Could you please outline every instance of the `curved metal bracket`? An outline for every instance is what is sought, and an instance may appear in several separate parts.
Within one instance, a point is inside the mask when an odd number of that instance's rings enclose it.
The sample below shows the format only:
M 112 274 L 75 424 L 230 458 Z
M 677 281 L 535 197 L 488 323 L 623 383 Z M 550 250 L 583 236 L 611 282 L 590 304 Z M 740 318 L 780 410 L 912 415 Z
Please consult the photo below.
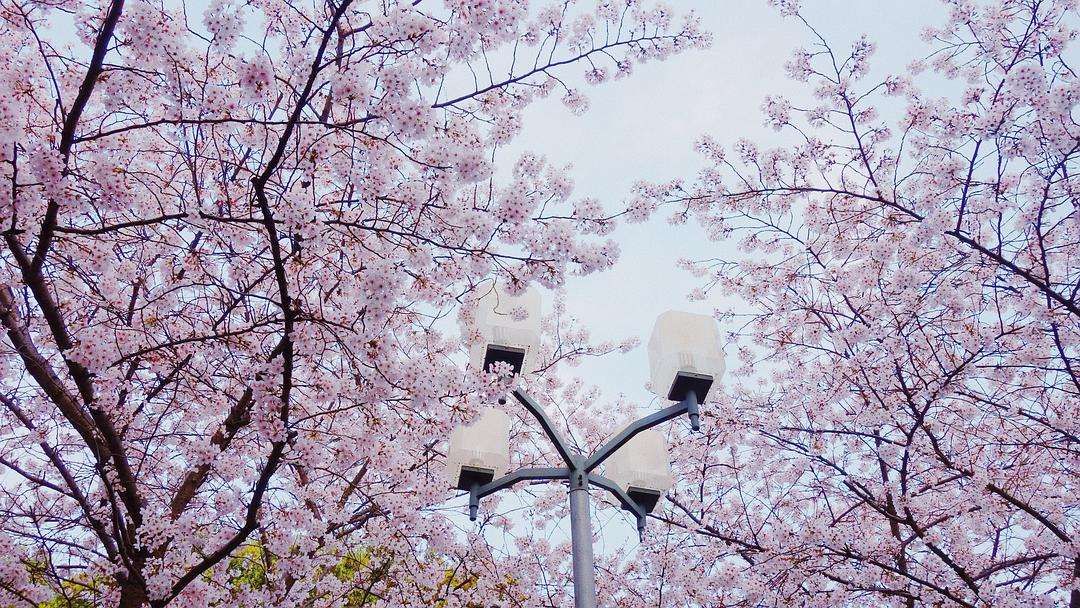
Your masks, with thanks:
M 538 480 L 556 480 L 569 479 L 570 471 L 565 468 L 535 467 L 521 469 L 478 487 L 476 491 L 478 498 L 482 498 L 500 490 L 508 488 L 523 481 Z
M 476 520 L 479 503 L 479 499 L 524 481 L 539 480 L 569 480 L 571 473 L 570 469 L 562 468 L 538 467 L 523 468 L 481 486 L 477 484 L 470 489 L 470 521 Z
M 617 498 L 625 510 L 629 511 L 635 516 L 639 538 L 643 535 L 645 527 L 647 514 L 644 509 L 633 500 L 619 485 L 609 478 L 596 474 L 589 474 L 588 479 L 590 483 L 606 490 Z
M 558 432 L 555 426 L 539 404 L 519 389 L 515 389 L 512 394 L 539 422 L 543 430 L 568 468 L 573 468 L 580 456 L 575 450 L 571 449 Z
M 647 515 L 646 507 L 638 503 L 614 481 L 592 471 L 636 435 L 643 431 L 685 414 L 689 415 L 692 429 L 698 430 L 699 407 L 696 393 L 691 389 L 680 403 L 651 414 L 632 423 L 586 458 L 567 444 L 541 406 L 518 388 L 511 393 L 536 419 L 566 465 L 562 468 L 542 467 L 523 468 L 483 485 L 476 484 L 471 487 L 469 504 L 470 520 L 476 520 L 480 499 L 524 481 L 568 481 L 572 490 L 581 489 L 590 484 L 605 489 L 617 499 L 624 509 L 631 512 L 636 518 L 639 537 L 643 536 Z
M 697 398 L 694 392 L 690 391 L 685 399 L 678 404 L 664 409 L 644 417 L 632 423 L 589 456 L 584 465 L 584 469 L 590 472 L 636 435 L 641 432 L 687 413 L 691 414 L 692 425 L 696 425 L 696 418 L 698 410 Z

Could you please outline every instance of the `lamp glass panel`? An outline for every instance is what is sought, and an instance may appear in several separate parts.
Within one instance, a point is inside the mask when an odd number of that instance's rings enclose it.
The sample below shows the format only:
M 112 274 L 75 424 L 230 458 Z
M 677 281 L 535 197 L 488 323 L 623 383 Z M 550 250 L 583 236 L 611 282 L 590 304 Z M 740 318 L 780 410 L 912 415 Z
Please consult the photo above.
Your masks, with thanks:
M 674 484 L 670 467 L 668 449 L 663 435 L 658 431 L 650 429 L 639 433 L 610 456 L 605 463 L 605 475 L 625 490 L 634 488 L 664 493 Z
M 490 345 L 514 352 L 523 352 L 523 359 L 521 365 L 521 373 L 534 372 L 537 362 L 536 352 L 539 346 L 541 315 L 541 299 L 539 291 L 534 288 L 529 288 L 520 294 L 511 296 L 501 286 L 493 286 L 477 303 L 476 320 L 482 337 L 481 341 L 473 344 L 470 350 L 471 365 L 475 368 L 482 368 Z
M 650 376 L 652 392 L 666 399 L 678 372 L 686 372 L 710 377 L 717 382 L 725 370 L 719 327 L 712 316 L 678 311 L 668 311 L 657 317 L 648 345 L 648 352 L 650 364 Z
M 451 434 L 446 460 L 447 474 L 451 484 L 456 485 L 460 477 L 462 466 L 489 471 L 496 477 L 504 475 L 508 469 L 510 452 L 509 441 L 511 422 L 509 415 L 501 410 L 489 407 L 482 410 L 476 420 L 471 424 L 457 427 Z

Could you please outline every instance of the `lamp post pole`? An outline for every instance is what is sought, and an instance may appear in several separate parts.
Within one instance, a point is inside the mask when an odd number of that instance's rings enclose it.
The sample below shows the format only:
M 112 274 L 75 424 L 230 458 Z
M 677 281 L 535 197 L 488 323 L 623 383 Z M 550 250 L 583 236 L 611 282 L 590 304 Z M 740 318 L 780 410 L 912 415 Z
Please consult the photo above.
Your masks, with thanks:
M 523 481 L 559 481 L 568 483 L 574 586 L 574 608 L 597 608 L 593 546 L 591 524 L 589 486 L 593 485 L 605 489 L 619 501 L 624 509 L 635 515 L 639 534 L 643 533 L 648 509 L 612 480 L 593 471 L 618 449 L 639 433 L 682 415 L 688 415 L 693 430 L 698 430 L 699 410 L 697 394 L 690 389 L 680 403 L 646 416 L 632 423 L 587 457 L 566 443 L 538 403 L 518 389 L 511 393 L 537 420 L 565 464 L 562 468 L 535 467 L 523 468 L 482 485 L 475 484 L 470 487 L 470 519 L 475 520 L 480 499 Z
M 569 492 L 569 499 L 575 608 L 596 608 L 596 596 L 593 545 L 590 511 L 590 499 L 588 485 L 588 474 L 578 470 L 571 473 Z

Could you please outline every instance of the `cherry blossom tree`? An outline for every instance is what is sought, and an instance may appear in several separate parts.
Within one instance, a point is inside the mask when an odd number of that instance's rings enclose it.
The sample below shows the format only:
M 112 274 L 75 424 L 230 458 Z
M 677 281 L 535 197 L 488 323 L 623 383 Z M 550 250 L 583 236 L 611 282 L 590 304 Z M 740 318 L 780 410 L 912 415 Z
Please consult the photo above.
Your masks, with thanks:
M 695 219 L 714 240 L 738 242 L 737 254 L 685 263 L 703 282 L 695 297 L 730 296 L 734 304 L 716 311 L 731 327 L 732 372 L 719 405 L 703 411 L 703 437 L 680 441 L 680 484 L 658 517 L 669 525 L 650 540 L 643 559 L 621 568 L 627 584 L 620 606 L 1080 606 L 1080 518 L 1077 475 L 1080 408 L 1080 126 L 1075 119 L 1080 83 L 1068 54 L 1077 32 L 1077 4 L 1070 0 L 945 1 L 946 23 L 924 30 L 931 51 L 899 77 L 875 78 L 869 61 L 875 46 L 863 37 L 842 53 L 805 20 L 796 1 L 776 1 L 785 16 L 804 23 L 811 45 L 796 51 L 786 70 L 810 91 L 803 101 L 770 96 L 763 104 L 766 121 L 794 144 L 769 149 L 744 139 L 727 148 L 707 138 L 699 144 L 709 166 L 694 180 L 640 186 L 629 203 L 635 217 L 668 212 L 674 223 Z
M 630 0 L 531 7 L 527 0 L 364 1 L 212 0 L 207 7 L 185 2 L 1 0 L 0 5 L 0 261 L 0 469 L 0 604 L 22 606 L 56 598 L 119 606 L 416 605 L 534 605 L 531 582 L 481 543 L 461 543 L 438 507 L 450 495 L 437 467 L 449 429 L 493 396 L 492 378 L 465 371 L 463 341 L 477 338 L 470 305 L 495 277 L 513 291 L 535 283 L 556 289 L 567 275 L 595 272 L 612 264 L 618 247 L 603 238 L 613 225 L 596 201 L 571 199 L 571 177 L 535 154 L 507 160 L 507 177 L 495 179 L 496 151 L 518 133 L 523 108 L 540 97 L 558 95 L 573 113 L 586 109 L 586 98 L 561 77 L 569 73 L 593 83 L 628 75 L 634 65 L 707 43 L 694 20 Z M 587 336 L 552 319 L 544 355 L 548 366 L 615 346 L 589 346 Z

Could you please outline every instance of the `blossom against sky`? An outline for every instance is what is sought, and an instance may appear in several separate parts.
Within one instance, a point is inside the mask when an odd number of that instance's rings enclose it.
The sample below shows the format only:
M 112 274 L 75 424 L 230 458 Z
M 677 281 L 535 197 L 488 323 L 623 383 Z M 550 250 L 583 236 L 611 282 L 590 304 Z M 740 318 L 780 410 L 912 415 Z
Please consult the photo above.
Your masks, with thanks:
M 585 89 L 592 106 L 582 117 L 568 114 L 556 95 L 526 109 L 523 131 L 504 152 L 507 158 L 525 150 L 544 154 L 553 165 L 572 164 L 575 197 L 594 197 L 610 211 L 622 209 L 638 180 L 655 183 L 691 176 L 705 161 L 694 145 L 704 135 L 729 145 L 743 136 L 776 145 L 793 140 L 790 134 L 779 134 L 766 125 L 761 106 L 767 96 L 781 94 L 797 98 L 811 95 L 805 85 L 787 80 L 784 69 L 794 49 L 812 44 L 807 31 L 762 0 L 691 0 L 677 3 L 679 9 L 692 10 L 701 17 L 703 29 L 713 34 L 711 48 L 674 55 L 665 61 L 636 66 L 633 77 Z M 668 213 L 662 211 L 643 223 L 621 224 L 615 233 L 621 252 L 620 261 L 606 272 L 567 279 L 566 307 L 599 341 L 638 337 L 644 346 L 656 315 L 673 308 L 709 313 L 718 305 L 717 294 L 700 301 L 687 299 L 700 282 L 676 264 L 681 259 L 713 259 L 732 244 L 708 241 L 694 221 L 676 226 L 667 223 Z M 882 75 L 903 73 L 912 59 L 926 54 L 930 48 L 920 37 L 921 29 L 943 19 L 940 3 L 933 0 L 902 2 L 853 2 L 827 0 L 804 3 L 810 23 L 839 48 L 846 48 L 864 34 L 877 44 L 871 70 Z M 585 360 L 579 369 L 586 382 L 597 382 L 609 396 L 623 392 L 647 408 L 652 397 L 644 388 L 648 366 L 644 347 L 627 354 Z M 551 294 L 546 294 L 547 313 L 551 310 Z
M 710 48 L 691 50 L 660 61 L 634 67 L 634 76 L 583 89 L 591 106 L 582 116 L 571 115 L 557 95 L 537 102 L 525 111 L 522 131 L 502 153 L 506 159 L 526 151 L 542 154 L 554 165 L 570 164 L 575 196 L 596 198 L 608 211 L 623 210 L 637 181 L 659 183 L 692 175 L 705 161 L 694 145 L 705 135 L 729 144 L 743 136 L 779 145 L 793 140 L 790 134 L 779 134 L 767 125 L 762 106 L 766 96 L 782 94 L 797 98 L 811 94 L 805 85 L 786 79 L 784 67 L 795 49 L 813 43 L 806 29 L 783 15 L 764 0 L 690 0 L 678 3 L 678 10 L 692 10 L 713 38 Z M 740 304 L 715 293 L 704 299 L 690 298 L 701 282 L 679 265 L 679 260 L 713 259 L 733 250 L 733 243 L 710 241 L 694 221 L 672 226 L 664 210 L 639 223 L 621 223 L 614 234 L 620 249 L 619 263 L 601 273 L 568 278 L 565 293 L 566 310 L 598 341 L 638 338 L 641 345 L 632 351 L 585 359 L 573 370 L 586 384 L 597 384 L 606 400 L 622 394 L 644 414 L 662 405 L 646 388 L 648 377 L 646 344 L 655 318 L 667 309 L 711 313 L 719 307 Z M 805 3 L 807 19 L 826 37 L 843 49 L 864 35 L 877 43 L 872 70 L 881 75 L 903 73 L 912 59 L 926 54 L 930 47 L 919 37 L 923 28 L 942 19 L 941 4 L 935 0 L 900 2 L 853 2 L 825 0 Z M 616 509 L 597 510 L 600 545 L 633 545 L 637 539 L 632 518 Z M 545 290 L 545 314 L 552 312 L 554 294 Z M 567 533 L 567 520 L 561 521 L 553 537 L 561 538 Z M 613 431 L 626 421 L 607 421 Z

